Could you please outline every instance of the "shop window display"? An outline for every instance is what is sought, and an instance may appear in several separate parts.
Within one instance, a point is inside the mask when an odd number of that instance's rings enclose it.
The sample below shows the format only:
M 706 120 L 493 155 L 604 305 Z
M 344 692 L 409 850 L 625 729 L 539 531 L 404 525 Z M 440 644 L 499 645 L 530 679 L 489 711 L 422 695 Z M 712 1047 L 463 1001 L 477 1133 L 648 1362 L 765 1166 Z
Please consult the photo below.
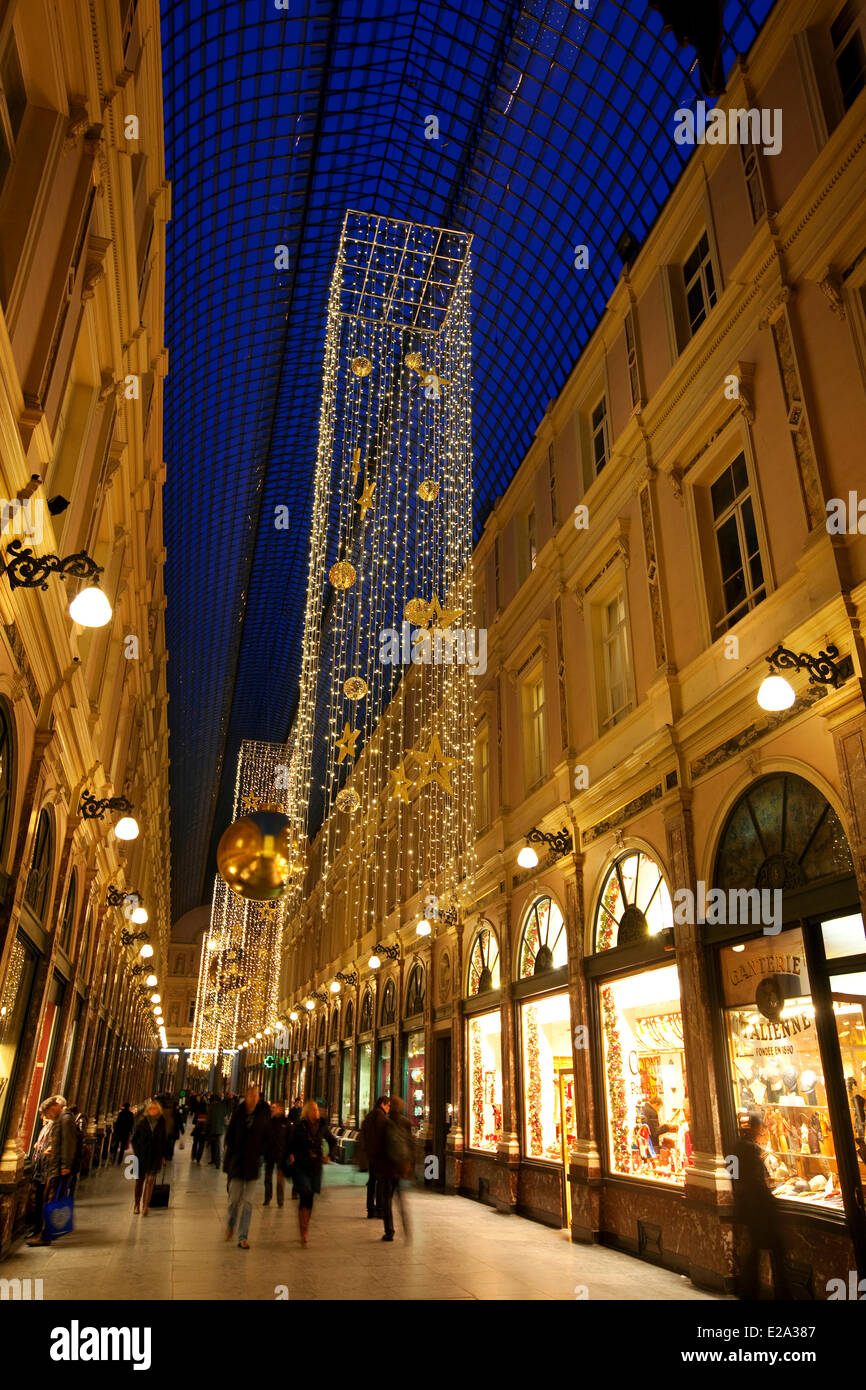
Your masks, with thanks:
M 0 1001 L 0 1134 L 2 1134 L 17 1050 L 26 1016 L 35 965 L 35 957 L 19 938 L 15 939 Z
M 765 1166 L 774 1195 L 821 1208 L 842 1209 L 836 1152 L 801 931 L 797 929 L 781 933 L 770 942 L 765 938 L 720 950 L 725 1006 L 726 1031 L 738 1118 L 742 1124 L 750 1113 L 759 1112 L 765 1127 L 761 1143 Z M 835 997 L 834 1005 L 844 1064 L 858 1082 L 866 1062 L 866 1036 L 863 1029 L 862 1003 Z M 840 976 L 849 990 L 854 976 Z
M 562 913 L 550 897 L 545 896 L 534 902 L 526 917 L 521 940 L 519 978 L 524 979 L 548 970 L 567 965 L 567 938 Z
M 377 1095 L 390 1094 L 393 1044 L 391 1038 L 380 1044 L 379 1050 Z
M 469 1084 L 469 1146 L 474 1149 L 495 1151 L 502 1133 L 501 1014 L 497 1011 L 473 1017 L 468 1024 Z
M 669 965 L 626 976 L 600 985 L 610 1164 L 615 1173 L 670 1182 L 684 1182 L 686 1169 L 692 1164 L 679 980 L 676 966 Z
M 670 894 L 661 868 L 654 858 L 644 851 L 629 851 L 614 862 L 608 873 L 601 892 L 595 925 L 595 951 L 603 951 L 618 946 L 629 945 L 673 927 L 673 909 Z
M 423 1030 L 406 1034 L 405 1045 L 405 1057 L 403 1070 L 404 1088 L 408 1118 L 416 1128 L 422 1124 L 424 1119 L 425 1077 L 425 1044 Z
M 372 1074 L 372 1043 L 359 1044 L 358 1077 L 358 1113 L 359 1119 L 365 1115 L 372 1108 L 373 1100 L 371 1092 Z
M 343 1124 L 347 1123 L 351 1108 L 351 1068 L 352 1054 L 350 1048 L 345 1048 L 342 1055 L 341 1086 L 341 1103 L 340 1110 L 341 1120 Z
M 562 993 L 526 1002 L 521 1005 L 524 1115 L 527 1157 L 565 1162 L 576 1137 L 574 1102 L 574 1075 L 571 1042 L 571 1018 L 568 994 Z

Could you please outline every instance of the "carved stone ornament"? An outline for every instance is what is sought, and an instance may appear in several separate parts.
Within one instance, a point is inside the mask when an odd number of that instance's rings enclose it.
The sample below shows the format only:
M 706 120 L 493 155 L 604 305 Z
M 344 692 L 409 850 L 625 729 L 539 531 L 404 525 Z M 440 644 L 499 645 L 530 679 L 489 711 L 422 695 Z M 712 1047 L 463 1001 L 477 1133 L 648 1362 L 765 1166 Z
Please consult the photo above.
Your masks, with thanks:
M 832 267 L 827 266 L 821 273 L 818 283 L 828 301 L 831 310 L 842 320 L 846 320 L 846 309 L 842 289 L 841 277 Z
M 90 118 L 82 99 L 80 99 L 71 103 L 64 144 L 67 150 L 74 148 L 83 135 L 90 127 Z

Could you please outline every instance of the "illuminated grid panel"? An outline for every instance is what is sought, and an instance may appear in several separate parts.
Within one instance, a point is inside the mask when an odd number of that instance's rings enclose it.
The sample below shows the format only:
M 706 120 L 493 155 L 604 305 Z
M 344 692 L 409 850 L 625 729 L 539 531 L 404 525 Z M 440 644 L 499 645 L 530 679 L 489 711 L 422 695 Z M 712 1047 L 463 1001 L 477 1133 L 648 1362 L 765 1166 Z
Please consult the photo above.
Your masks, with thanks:
M 661 16 L 635 1 L 593 0 L 591 20 L 563 1 L 396 4 L 384 15 L 368 0 L 297 0 L 286 13 L 256 0 L 162 0 L 167 162 L 175 193 L 169 235 L 166 513 L 174 911 L 177 915 L 206 897 L 208 850 L 230 817 L 233 770 L 242 738 L 283 739 L 296 697 L 326 304 L 340 227 L 347 208 L 386 210 L 390 216 L 473 232 L 475 531 L 518 465 L 547 401 L 557 394 L 601 314 L 621 270 L 613 247 L 624 227 L 644 238 L 689 152 L 672 141 L 673 111 L 699 97 L 693 52 L 661 34 Z M 725 6 L 727 69 L 734 53 L 746 51 L 771 7 L 768 0 L 732 0 Z M 574 273 L 572 247 L 580 241 L 591 246 L 590 268 Z M 273 529 L 274 507 L 290 507 L 291 531 Z M 440 140 L 423 139 L 425 119 L 431 112 L 440 118 Z M 274 246 L 289 246 L 290 270 L 274 271 Z

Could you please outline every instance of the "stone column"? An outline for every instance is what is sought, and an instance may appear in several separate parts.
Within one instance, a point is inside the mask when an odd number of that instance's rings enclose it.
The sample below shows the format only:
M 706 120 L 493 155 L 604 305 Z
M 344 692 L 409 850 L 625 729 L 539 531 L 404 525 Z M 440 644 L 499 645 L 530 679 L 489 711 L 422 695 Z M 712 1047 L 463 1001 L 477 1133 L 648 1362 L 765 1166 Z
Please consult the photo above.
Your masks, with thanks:
M 500 950 L 500 989 L 502 1080 L 502 1135 L 497 1147 L 496 1162 L 501 1171 L 497 1184 L 496 1200 L 502 1209 L 515 1212 L 517 1203 L 520 1156 L 517 1071 L 519 1060 L 519 1053 L 515 1032 L 515 1012 L 513 1000 L 513 942 L 510 893 L 505 900 L 497 927 Z
M 847 832 L 857 881 L 862 913 L 866 916 L 866 713 L 863 709 L 863 698 L 858 688 L 852 699 L 846 701 L 829 722 L 833 738 L 847 816 Z
M 463 1117 L 464 1113 L 464 1021 L 462 996 L 464 977 L 463 946 L 463 928 L 459 927 L 456 934 L 451 1015 L 451 1035 L 452 1039 L 451 1070 L 452 1121 L 446 1141 L 446 1164 L 445 1187 L 447 1192 L 456 1192 L 461 1188 L 464 1145 Z
M 571 1234 L 575 1241 L 593 1242 L 600 1227 L 600 1212 L 602 1167 L 596 1118 L 596 1098 L 592 1074 L 592 1039 L 589 983 L 585 975 L 586 926 L 583 892 L 583 854 L 575 851 L 571 863 L 564 869 L 567 911 L 566 918 L 569 951 L 568 962 L 568 987 L 572 1028 L 572 1052 L 574 1065 L 577 1142 L 570 1155 L 568 1179 L 571 1185 Z
M 347 1123 L 350 1128 L 358 1128 L 358 1034 L 361 998 L 361 987 L 360 981 L 354 992 L 352 1034 L 349 1042 L 351 1051 L 350 1072 L 350 1113 Z

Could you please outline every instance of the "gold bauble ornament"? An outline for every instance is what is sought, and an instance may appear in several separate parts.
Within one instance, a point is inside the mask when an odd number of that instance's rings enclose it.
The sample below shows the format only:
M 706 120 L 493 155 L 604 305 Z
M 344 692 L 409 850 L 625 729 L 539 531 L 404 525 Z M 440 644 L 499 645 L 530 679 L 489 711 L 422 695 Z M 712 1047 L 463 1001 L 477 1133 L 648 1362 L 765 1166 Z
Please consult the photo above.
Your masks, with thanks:
M 236 896 L 255 901 L 267 901 L 282 897 L 289 872 L 290 849 L 288 836 L 289 820 L 284 814 L 272 811 L 258 811 L 236 821 L 224 831 L 217 848 L 217 866 L 220 874 Z
M 338 794 L 335 800 L 335 804 L 338 810 L 348 814 L 354 813 L 361 806 L 360 797 L 357 792 L 352 788 L 343 788 Z
M 329 571 L 329 579 L 334 588 L 340 590 L 347 590 L 355 584 L 357 576 L 355 568 L 351 563 L 345 560 L 336 561 Z
M 435 500 L 439 492 L 439 483 L 431 479 L 423 479 L 420 483 L 417 489 L 417 493 L 418 497 L 425 501 L 431 501 Z
M 368 691 L 368 687 L 366 681 L 359 676 L 350 676 L 345 681 L 343 687 L 344 693 L 349 700 L 356 701 L 365 697 Z
M 351 366 L 352 371 L 356 377 L 363 378 L 369 375 L 372 370 L 372 362 L 367 356 L 359 355 L 352 359 Z
M 421 598 L 413 598 L 408 601 L 404 608 L 404 617 L 406 621 L 416 625 L 423 625 L 428 622 L 431 614 L 431 605 Z
M 423 361 L 422 354 L 417 351 L 411 351 L 405 354 L 404 360 L 405 364 L 413 371 L 419 372 L 422 366 Z

